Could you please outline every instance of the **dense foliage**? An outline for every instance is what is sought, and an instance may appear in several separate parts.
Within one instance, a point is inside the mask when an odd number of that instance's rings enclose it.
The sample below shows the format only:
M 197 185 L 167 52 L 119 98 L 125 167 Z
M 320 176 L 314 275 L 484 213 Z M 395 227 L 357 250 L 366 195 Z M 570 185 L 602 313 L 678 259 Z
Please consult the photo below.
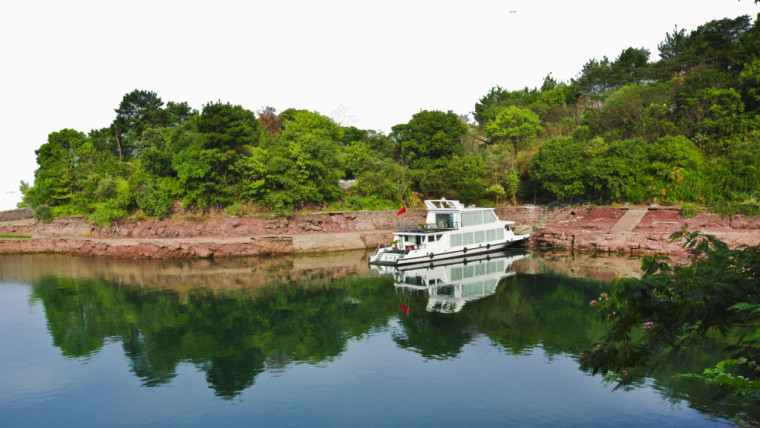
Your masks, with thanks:
M 664 357 L 670 355 L 684 355 L 718 335 L 727 338 L 732 343 L 723 352 L 726 358 L 713 368 L 703 366 L 704 372 L 696 375 L 715 385 L 723 387 L 746 399 L 753 410 L 749 416 L 756 419 L 760 392 L 760 286 L 760 246 L 729 249 L 727 245 L 712 236 L 698 233 L 680 232 L 673 235 L 673 239 L 683 238 L 688 257 L 685 262 L 674 262 L 662 256 L 647 256 L 641 263 L 645 272 L 642 278 L 625 278 L 617 280 L 610 295 L 603 294 L 589 303 L 599 311 L 600 317 L 611 325 L 610 330 L 598 344 L 580 354 L 582 366 L 595 373 L 602 372 L 624 385 L 638 381 L 660 365 Z
M 32 186 L 22 182 L 23 201 L 47 216 L 82 213 L 103 224 L 134 212 L 157 217 L 169 216 L 179 201 L 188 209 L 203 211 L 216 208 L 239 214 L 254 211 L 286 212 L 306 208 L 377 209 L 419 204 L 420 199 L 445 196 L 469 203 L 497 203 L 503 200 L 541 202 L 561 201 L 687 203 L 712 206 L 724 212 L 760 213 L 760 21 L 744 16 L 707 22 L 691 32 L 676 28 L 659 45 L 659 59 L 653 62 L 648 49 L 628 47 L 616 58 L 590 59 L 568 84 L 548 75 L 540 88 L 509 91 L 496 85 L 474 105 L 474 124 L 449 111 L 419 111 L 407 123 L 395 125 L 389 134 L 343 126 L 316 112 L 288 109 L 279 113 L 269 106 L 255 112 L 219 101 L 206 104 L 199 113 L 184 102 L 165 102 L 154 92 L 138 90 L 125 94 L 110 125 L 86 133 L 69 129 L 53 132 L 36 153 L 39 166 Z M 356 179 L 356 184 L 345 189 L 338 186 L 341 179 Z

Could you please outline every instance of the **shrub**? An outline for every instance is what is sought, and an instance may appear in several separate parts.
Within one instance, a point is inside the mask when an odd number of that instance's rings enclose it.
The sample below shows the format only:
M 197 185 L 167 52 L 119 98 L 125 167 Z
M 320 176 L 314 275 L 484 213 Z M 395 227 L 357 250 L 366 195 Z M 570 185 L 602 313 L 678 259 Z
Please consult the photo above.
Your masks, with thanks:
M 167 217 L 171 212 L 173 205 L 173 198 L 170 196 L 168 187 L 163 180 L 150 180 L 145 183 L 142 195 L 138 196 L 137 201 L 138 206 L 142 209 L 145 214 L 156 217 L 161 218 Z
M 33 207 L 34 217 L 44 223 L 48 223 L 48 222 L 52 221 L 53 217 L 50 206 L 46 204 L 42 204 L 35 207 Z
M 239 202 L 236 202 L 231 205 L 227 206 L 225 211 L 227 215 L 236 216 L 240 217 L 247 215 L 247 205 L 243 204 Z
M 701 208 L 691 203 L 686 202 L 681 205 L 680 210 L 681 215 L 685 218 L 692 218 L 696 216 L 701 213 Z
M 115 199 L 110 199 L 105 202 L 96 204 L 96 210 L 87 218 L 92 222 L 102 227 L 113 223 L 127 215 L 125 210 L 121 208 Z
M 614 281 L 612 292 L 591 300 L 590 305 L 596 308 L 601 319 L 609 324 L 608 332 L 600 341 L 580 353 L 581 369 L 607 375 L 607 380 L 618 382 L 618 388 L 641 380 L 662 364 L 665 356 L 679 356 L 717 335 L 736 340 L 722 352 L 726 359 L 713 368 L 706 368 L 701 375 L 680 375 L 701 378 L 711 384 L 724 387 L 746 400 L 750 409 L 759 409 L 760 397 L 760 344 L 758 340 L 760 305 L 757 279 L 760 274 L 760 248 L 756 246 L 744 246 L 734 249 L 712 236 L 694 232 L 683 231 L 671 235 L 671 241 L 683 240 L 687 256 L 685 262 L 674 262 L 664 256 L 648 255 L 642 259 L 643 278 L 621 278 Z

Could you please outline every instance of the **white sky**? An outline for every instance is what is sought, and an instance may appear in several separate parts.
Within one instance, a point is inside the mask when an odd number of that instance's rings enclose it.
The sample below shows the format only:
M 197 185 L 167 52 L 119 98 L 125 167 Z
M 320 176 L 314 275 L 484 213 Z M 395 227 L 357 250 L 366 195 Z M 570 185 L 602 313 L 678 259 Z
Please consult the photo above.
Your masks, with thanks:
M 153 90 L 165 101 L 185 101 L 198 110 L 209 101 L 231 102 L 255 111 L 268 104 L 280 110 L 291 107 L 315 110 L 347 125 L 388 132 L 394 124 L 405 123 L 420 109 L 452 110 L 458 114 L 469 114 L 480 97 L 496 84 L 508 89 L 539 86 L 550 71 L 557 80 L 570 81 L 588 60 L 606 55 L 613 60 L 626 47 L 646 47 L 657 60 L 657 44 L 676 26 L 690 30 L 710 20 L 749 14 L 754 19 L 760 9 L 752 0 L 631 0 L 397 1 L 202 1 L 133 0 L 129 2 L 28 0 L 3 2 L 0 14 L 0 210 L 15 208 L 20 180 L 33 182 L 36 159 L 34 151 L 46 142 L 48 134 L 68 127 L 85 132 L 109 125 L 124 94 L 136 89 Z

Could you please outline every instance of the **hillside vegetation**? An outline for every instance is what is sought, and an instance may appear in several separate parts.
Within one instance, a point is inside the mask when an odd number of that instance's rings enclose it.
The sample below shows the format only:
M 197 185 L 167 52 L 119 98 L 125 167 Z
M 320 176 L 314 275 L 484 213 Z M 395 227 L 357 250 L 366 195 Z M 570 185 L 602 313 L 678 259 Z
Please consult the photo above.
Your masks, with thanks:
M 307 208 L 378 209 L 420 204 L 421 199 L 443 196 L 477 204 L 512 202 L 677 203 L 708 205 L 722 212 L 759 213 L 760 190 L 760 22 L 747 16 L 708 22 L 692 31 L 677 28 L 664 36 L 656 62 L 646 48 L 624 48 L 616 59 L 590 59 L 571 82 L 556 81 L 550 73 L 539 88 L 510 91 L 496 86 L 475 103 L 472 124 L 450 111 L 419 111 L 406 123 L 394 126 L 389 134 L 343 126 L 318 112 L 290 109 L 279 112 L 268 106 L 256 112 L 220 101 L 205 104 L 199 113 L 184 102 L 166 102 L 152 91 L 136 90 L 124 96 L 110 125 L 86 133 L 68 128 L 54 132 L 36 152 L 38 165 L 33 184 L 22 183 L 23 200 L 43 218 L 55 215 L 86 214 L 101 225 L 133 213 L 158 217 L 168 216 L 177 202 L 191 210 L 225 209 L 230 215 L 264 211 L 278 213 Z M 343 190 L 339 185 L 339 179 L 357 179 L 355 186 Z

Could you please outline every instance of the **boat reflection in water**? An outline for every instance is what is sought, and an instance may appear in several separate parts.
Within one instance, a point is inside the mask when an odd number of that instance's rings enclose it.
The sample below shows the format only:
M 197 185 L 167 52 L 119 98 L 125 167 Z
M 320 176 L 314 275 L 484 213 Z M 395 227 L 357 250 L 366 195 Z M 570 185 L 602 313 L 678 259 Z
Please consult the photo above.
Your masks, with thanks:
M 393 276 L 396 293 L 406 295 L 416 295 L 427 294 L 429 297 L 426 309 L 430 312 L 449 313 L 459 313 L 467 302 L 478 300 L 494 294 L 499 284 L 503 279 L 516 274 L 509 269 L 515 261 L 528 257 L 528 252 L 510 251 L 476 257 L 460 258 L 437 264 L 430 263 L 406 267 L 382 266 L 372 265 L 370 270 L 384 276 Z

